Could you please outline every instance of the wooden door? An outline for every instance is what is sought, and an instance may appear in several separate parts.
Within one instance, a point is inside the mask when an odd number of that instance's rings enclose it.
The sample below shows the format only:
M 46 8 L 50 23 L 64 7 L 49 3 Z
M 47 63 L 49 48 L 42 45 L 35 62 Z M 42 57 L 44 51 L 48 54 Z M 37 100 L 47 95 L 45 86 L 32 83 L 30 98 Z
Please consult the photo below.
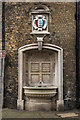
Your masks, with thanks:
M 53 51 L 44 50 L 42 51 L 32 50 L 34 51 L 28 52 L 28 77 L 29 85 L 31 86 L 35 86 L 39 85 L 40 82 L 43 82 L 41 83 L 45 85 L 49 86 L 47 85 L 52 85 L 54 84 L 55 74 L 55 53 L 54 55 Z

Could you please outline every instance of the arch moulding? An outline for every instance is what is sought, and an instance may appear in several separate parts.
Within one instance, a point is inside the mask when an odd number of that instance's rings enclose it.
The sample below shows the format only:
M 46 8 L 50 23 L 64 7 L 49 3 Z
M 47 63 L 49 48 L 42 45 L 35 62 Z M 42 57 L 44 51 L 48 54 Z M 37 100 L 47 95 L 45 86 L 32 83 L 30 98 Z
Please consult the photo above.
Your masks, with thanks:
M 60 47 L 55 45 L 49 44 L 43 44 L 42 48 L 45 49 L 52 50 L 56 52 L 57 52 L 57 60 L 58 64 L 57 62 L 58 66 L 58 85 L 57 83 L 58 91 L 58 96 L 57 105 L 57 109 L 58 111 L 63 109 L 64 107 L 63 92 L 63 49 Z M 38 44 L 37 43 L 35 44 L 29 44 L 19 48 L 18 51 L 18 97 L 17 104 L 17 108 L 23 110 L 24 109 L 24 105 L 23 92 L 23 52 L 29 50 L 33 50 L 34 49 L 38 50 Z

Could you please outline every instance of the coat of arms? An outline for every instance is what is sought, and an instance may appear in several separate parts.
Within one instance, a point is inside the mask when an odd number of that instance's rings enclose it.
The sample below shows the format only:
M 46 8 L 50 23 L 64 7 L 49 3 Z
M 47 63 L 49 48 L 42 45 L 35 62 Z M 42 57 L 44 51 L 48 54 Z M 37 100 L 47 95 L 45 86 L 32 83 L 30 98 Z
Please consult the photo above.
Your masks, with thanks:
M 47 21 L 44 15 L 36 15 L 34 19 L 33 20 L 33 28 L 36 30 L 41 31 L 46 29 L 47 25 Z

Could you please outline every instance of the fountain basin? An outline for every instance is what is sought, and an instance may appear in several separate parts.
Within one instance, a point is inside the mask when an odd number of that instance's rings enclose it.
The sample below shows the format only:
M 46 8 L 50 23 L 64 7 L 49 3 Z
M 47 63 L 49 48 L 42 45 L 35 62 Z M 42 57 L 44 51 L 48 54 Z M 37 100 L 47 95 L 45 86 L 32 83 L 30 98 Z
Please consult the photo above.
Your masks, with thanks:
M 39 87 L 28 87 L 27 86 L 23 87 L 24 89 L 24 94 L 28 97 L 51 97 L 55 96 L 55 95 L 57 92 L 57 87 L 54 86 L 48 87 L 43 86 Z
M 53 107 L 54 109 L 56 104 L 55 101 L 55 97 L 54 97 L 57 93 L 57 87 L 53 86 L 45 87 L 47 86 L 35 87 L 29 87 L 25 86 L 23 87 L 24 91 L 25 99 L 24 97 L 25 101 L 25 109 L 29 111 L 45 110 L 49 110 L 49 111 L 53 109 Z

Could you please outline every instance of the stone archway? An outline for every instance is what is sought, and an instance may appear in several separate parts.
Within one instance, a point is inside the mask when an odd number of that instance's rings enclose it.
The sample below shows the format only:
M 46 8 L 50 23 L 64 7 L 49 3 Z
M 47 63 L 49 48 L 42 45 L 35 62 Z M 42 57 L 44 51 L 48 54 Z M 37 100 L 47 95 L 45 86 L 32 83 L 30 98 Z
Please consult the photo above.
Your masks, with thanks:
M 55 75 L 56 73 L 55 77 L 56 75 L 55 80 L 55 85 L 56 85 L 58 89 L 58 93 L 57 108 L 55 109 L 59 110 L 63 108 L 64 107 L 63 94 L 63 50 L 62 48 L 55 45 L 49 44 L 43 44 L 43 47 L 42 48 L 47 50 L 51 50 L 57 53 L 56 55 L 55 53 L 56 61 L 56 65 L 55 65 L 56 67 L 55 68 L 56 70 Z M 23 86 L 24 88 L 23 81 L 23 71 L 24 73 L 23 69 L 24 57 L 24 53 L 25 51 L 36 50 L 38 51 L 38 44 L 28 44 L 30 45 L 26 45 L 20 48 L 19 47 L 18 54 L 18 59 L 19 57 L 18 62 L 18 68 L 19 66 L 18 70 L 19 68 L 18 75 L 18 93 L 17 108 L 20 109 L 24 109 L 24 105 L 23 92 Z

